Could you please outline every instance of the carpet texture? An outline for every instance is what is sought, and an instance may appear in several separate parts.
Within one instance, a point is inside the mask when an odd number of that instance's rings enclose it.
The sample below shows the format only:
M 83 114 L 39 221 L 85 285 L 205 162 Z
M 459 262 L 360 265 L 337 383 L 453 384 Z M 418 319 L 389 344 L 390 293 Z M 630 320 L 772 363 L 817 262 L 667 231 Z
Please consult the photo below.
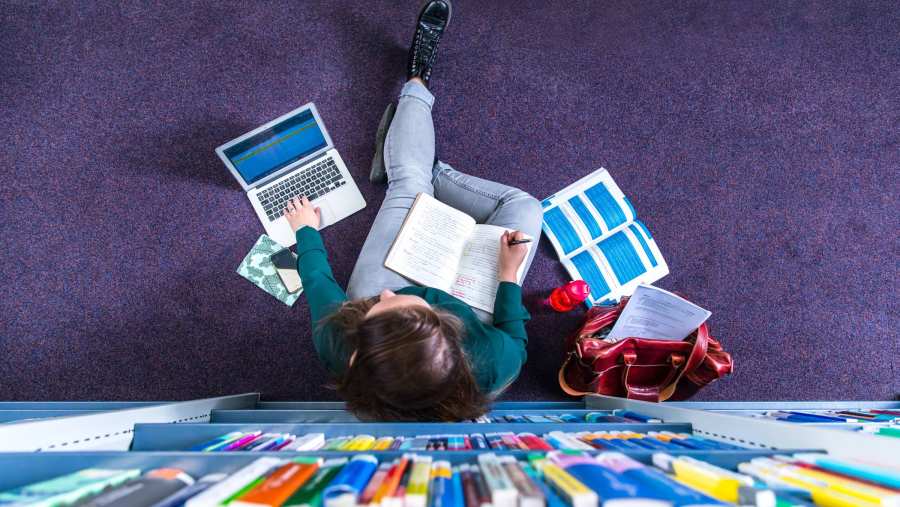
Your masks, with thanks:
M 439 157 L 461 170 L 520 187 L 541 198 L 601 166 L 608 168 L 657 239 L 673 273 L 658 284 L 683 293 L 712 311 L 711 331 L 735 357 L 735 374 L 705 389 L 696 399 L 892 399 L 900 390 L 898 219 L 900 13 L 895 2 L 665 1 L 485 2 L 455 0 L 454 18 L 442 45 L 433 80 Z M 216 146 L 308 101 L 314 101 L 369 204 L 364 211 L 324 231 L 338 282 L 345 284 L 384 191 L 366 180 L 377 121 L 402 84 L 405 54 L 418 7 L 412 2 L 289 1 L 279 2 L 12 2 L 0 9 L 2 53 L 0 160 L 3 252 L 0 336 L 0 397 L 16 400 L 113 399 L 182 399 L 259 390 L 267 399 L 336 400 L 314 354 L 304 297 L 291 310 L 235 274 L 235 269 L 262 230 L 245 196 L 213 153 Z M 529 360 L 506 399 L 562 399 L 556 380 L 564 336 L 578 326 L 579 316 L 548 313 L 538 302 L 566 278 L 549 244 L 543 240 L 525 287 L 531 312 Z

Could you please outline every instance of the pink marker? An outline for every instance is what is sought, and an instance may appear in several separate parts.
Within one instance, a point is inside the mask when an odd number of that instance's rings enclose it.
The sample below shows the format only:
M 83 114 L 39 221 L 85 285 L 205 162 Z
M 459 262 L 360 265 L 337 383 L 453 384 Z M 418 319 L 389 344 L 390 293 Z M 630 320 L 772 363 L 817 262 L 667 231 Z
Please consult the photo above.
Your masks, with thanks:
M 248 434 L 234 442 L 225 447 L 222 451 L 231 451 L 238 450 L 256 440 L 262 435 L 262 431 L 255 431 Z

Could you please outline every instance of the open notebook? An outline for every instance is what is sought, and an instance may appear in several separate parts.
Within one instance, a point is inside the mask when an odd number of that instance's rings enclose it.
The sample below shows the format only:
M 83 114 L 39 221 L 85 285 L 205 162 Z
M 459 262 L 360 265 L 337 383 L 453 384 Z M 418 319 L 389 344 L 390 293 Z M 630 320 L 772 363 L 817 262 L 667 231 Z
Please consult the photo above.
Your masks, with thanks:
M 605 169 L 601 168 L 543 200 L 543 229 L 572 278 L 585 280 L 591 286 L 591 293 L 585 304 L 589 306 L 615 302 L 624 296 L 628 296 L 642 283 L 651 284 L 668 274 L 668 267 L 654 240 L 643 223 L 636 219 L 634 208 Z
M 499 282 L 498 278 L 500 237 L 507 229 L 493 225 L 479 224 L 470 216 L 437 200 L 428 194 L 420 193 L 411 208 L 386 258 L 384 266 L 421 285 L 441 289 L 474 307 L 492 314 Z M 521 281 L 524 268 L 524 261 L 517 274 L 517 279 Z M 529 243 L 527 247 L 532 248 L 533 243 Z

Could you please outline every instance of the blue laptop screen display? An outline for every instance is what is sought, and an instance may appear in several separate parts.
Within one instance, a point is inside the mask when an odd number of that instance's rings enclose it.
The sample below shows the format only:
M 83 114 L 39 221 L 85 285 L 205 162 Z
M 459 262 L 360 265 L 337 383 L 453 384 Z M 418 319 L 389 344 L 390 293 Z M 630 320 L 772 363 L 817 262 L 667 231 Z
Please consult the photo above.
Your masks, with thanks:
M 247 183 L 251 184 L 328 145 L 320 127 L 311 111 L 307 109 L 259 133 L 224 150 L 225 154 Z

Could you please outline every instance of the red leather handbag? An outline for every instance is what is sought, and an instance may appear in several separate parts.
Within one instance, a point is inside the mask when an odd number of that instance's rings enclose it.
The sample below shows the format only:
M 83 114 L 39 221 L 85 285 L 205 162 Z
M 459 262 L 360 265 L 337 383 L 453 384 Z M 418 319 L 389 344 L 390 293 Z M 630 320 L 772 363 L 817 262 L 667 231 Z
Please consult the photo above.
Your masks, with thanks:
M 733 366 L 732 358 L 710 334 L 706 322 L 683 341 L 627 338 L 614 343 L 607 342 L 596 336 L 600 331 L 612 326 L 622 311 L 628 298 L 623 298 L 618 305 L 593 307 L 587 312 L 586 321 L 580 330 L 567 339 L 568 354 L 559 372 L 560 387 L 569 395 L 601 394 L 650 401 L 681 400 L 689 398 L 705 385 L 732 372 Z

